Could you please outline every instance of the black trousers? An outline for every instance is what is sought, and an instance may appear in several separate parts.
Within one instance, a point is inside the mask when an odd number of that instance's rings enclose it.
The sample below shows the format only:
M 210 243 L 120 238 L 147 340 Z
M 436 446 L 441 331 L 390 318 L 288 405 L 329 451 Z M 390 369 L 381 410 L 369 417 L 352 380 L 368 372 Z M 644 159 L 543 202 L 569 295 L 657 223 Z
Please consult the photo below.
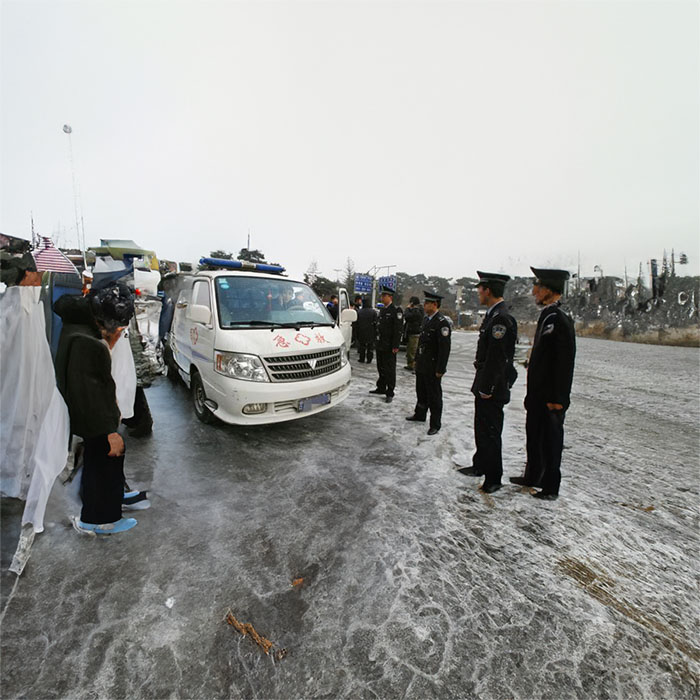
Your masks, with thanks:
M 82 506 L 81 519 L 84 523 L 99 524 L 112 523 L 122 519 L 121 509 L 124 487 L 124 455 L 117 457 L 109 457 L 109 443 L 106 435 L 84 439 L 84 450 L 81 489 Z
M 396 383 L 396 374 L 397 354 L 393 353 L 391 349 L 387 350 L 383 350 L 377 349 L 377 366 L 379 374 L 376 386 L 378 390 L 385 392 L 388 397 L 393 397 Z
M 526 439 L 527 465 L 525 476 L 532 485 L 542 486 L 543 492 L 557 494 L 559 490 L 561 475 L 560 467 L 563 447 L 565 411 L 550 411 L 545 404 L 528 406 L 526 417 Z
M 374 344 L 373 340 L 365 341 L 357 339 L 357 345 L 360 362 L 364 362 L 371 363 L 373 358 L 373 352 Z
M 434 372 L 430 374 L 416 373 L 416 388 L 417 402 L 414 411 L 415 416 L 421 419 L 425 420 L 428 409 L 430 412 L 430 427 L 440 430 L 441 426 L 441 418 L 443 405 L 441 379 L 435 376 Z
M 132 418 L 121 420 L 130 430 L 130 435 L 135 436 L 141 436 L 150 434 L 152 432 L 153 420 L 143 387 L 137 386 L 135 395 L 134 410 L 134 414 Z
M 476 470 L 485 475 L 484 484 L 500 484 L 503 472 L 502 461 L 502 432 L 504 419 L 503 412 L 504 403 L 493 399 L 484 399 L 475 396 L 474 430 L 476 451 L 471 462 Z

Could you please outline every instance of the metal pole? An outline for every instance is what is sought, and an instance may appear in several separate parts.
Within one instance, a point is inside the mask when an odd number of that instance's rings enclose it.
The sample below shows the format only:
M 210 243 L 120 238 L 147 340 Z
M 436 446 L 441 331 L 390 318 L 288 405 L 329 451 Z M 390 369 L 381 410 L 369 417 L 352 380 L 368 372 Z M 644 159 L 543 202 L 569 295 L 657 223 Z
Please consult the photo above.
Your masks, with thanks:
M 78 247 L 82 250 L 85 269 L 87 268 L 85 249 L 84 230 L 83 233 L 81 245 L 81 231 L 78 214 L 78 200 L 75 173 L 72 144 L 72 127 L 67 124 L 63 124 L 63 131 L 68 135 L 69 153 L 69 159 L 71 170 L 74 199 L 74 208 L 76 228 L 76 232 L 78 240 Z

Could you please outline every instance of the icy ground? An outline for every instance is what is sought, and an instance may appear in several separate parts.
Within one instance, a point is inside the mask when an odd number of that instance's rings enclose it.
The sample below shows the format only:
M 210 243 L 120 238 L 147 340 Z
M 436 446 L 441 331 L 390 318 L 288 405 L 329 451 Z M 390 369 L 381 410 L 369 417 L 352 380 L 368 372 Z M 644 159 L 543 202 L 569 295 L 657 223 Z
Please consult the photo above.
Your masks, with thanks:
M 698 698 L 700 645 L 698 634 L 699 355 L 697 350 L 580 339 L 572 407 L 567 418 L 561 499 L 541 504 L 512 484 L 490 497 L 477 493 L 478 481 L 455 473 L 455 463 L 468 464 L 472 447 L 473 406 L 469 392 L 476 335 L 457 333 L 445 383 L 445 410 L 442 433 L 429 439 L 426 425 L 404 422 L 414 403 L 411 374 L 400 369 L 396 401 L 390 406 L 371 394 L 376 366 L 355 365 L 352 395 L 341 407 L 300 421 L 254 429 L 202 425 L 194 419 L 185 389 L 166 380 L 146 391 L 156 421 L 154 437 L 128 443 L 127 473 L 133 483 L 152 489 L 153 508 L 136 514 L 140 525 L 125 535 L 94 539 L 77 535 L 67 524 L 65 489 L 56 487 L 49 505 L 46 532 L 36 538 L 31 559 L 15 588 L 13 575 L 2 572 L 2 697 L 7 698 L 377 698 Z M 506 476 L 520 474 L 524 461 L 523 368 L 507 412 L 504 455 Z M 223 620 L 229 608 L 239 623 L 249 623 L 274 645 L 269 655 Z M 3 530 L 12 533 L 19 513 L 12 504 L 3 504 Z M 14 543 L 3 537 L 3 567 Z

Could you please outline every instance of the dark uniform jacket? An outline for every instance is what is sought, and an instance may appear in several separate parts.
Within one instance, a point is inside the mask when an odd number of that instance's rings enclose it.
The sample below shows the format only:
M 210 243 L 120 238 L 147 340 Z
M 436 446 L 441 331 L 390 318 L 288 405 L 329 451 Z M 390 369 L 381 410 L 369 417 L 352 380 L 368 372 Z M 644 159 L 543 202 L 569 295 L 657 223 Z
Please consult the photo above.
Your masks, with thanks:
M 379 312 L 377 327 L 377 341 L 376 348 L 383 351 L 397 349 L 399 348 L 402 331 L 403 321 L 403 313 L 400 307 L 396 307 L 393 303 L 388 306 L 382 307 Z
M 570 394 L 573 377 L 575 354 L 575 333 L 573 321 L 561 308 L 558 302 L 548 306 L 542 311 L 538 322 L 528 367 L 525 407 L 546 403 L 561 404 L 566 411 L 570 403 Z
M 376 338 L 377 330 L 377 323 L 378 313 L 376 309 L 369 307 L 364 307 L 358 310 L 358 316 L 355 327 L 357 341 L 363 344 L 372 343 L 373 344 Z
M 436 373 L 445 374 L 451 347 L 451 326 L 449 321 L 439 310 L 431 318 L 425 317 L 423 323 L 418 345 L 416 357 L 416 373 L 433 375 Z
M 419 335 L 421 332 L 424 315 L 424 310 L 420 307 L 409 307 L 404 311 L 405 325 L 405 334 L 408 336 L 415 335 Z
M 68 407 L 72 433 L 85 438 L 91 438 L 116 432 L 120 422 L 120 413 L 116 398 L 116 389 L 111 373 L 111 354 L 108 346 L 103 340 L 92 315 L 87 298 L 65 294 L 54 303 L 54 311 L 64 320 L 55 362 L 57 385 Z
M 491 396 L 493 400 L 508 403 L 510 399 L 510 389 L 518 376 L 513 364 L 513 360 L 517 335 L 517 322 L 507 311 L 505 302 L 500 302 L 491 308 L 482 321 L 474 364 L 476 371 L 471 391 L 476 396 L 482 394 Z

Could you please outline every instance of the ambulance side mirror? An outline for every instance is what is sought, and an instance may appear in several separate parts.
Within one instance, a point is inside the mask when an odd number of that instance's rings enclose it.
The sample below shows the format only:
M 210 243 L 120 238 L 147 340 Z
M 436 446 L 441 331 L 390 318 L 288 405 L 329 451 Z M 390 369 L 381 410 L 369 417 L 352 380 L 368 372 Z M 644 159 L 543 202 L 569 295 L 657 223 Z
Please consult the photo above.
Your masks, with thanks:
M 188 311 L 187 316 L 190 321 L 207 325 L 211 322 L 211 311 L 207 306 L 201 305 L 190 305 Z
M 354 323 L 357 319 L 357 313 L 355 309 L 348 309 L 342 310 L 340 318 L 341 323 Z

